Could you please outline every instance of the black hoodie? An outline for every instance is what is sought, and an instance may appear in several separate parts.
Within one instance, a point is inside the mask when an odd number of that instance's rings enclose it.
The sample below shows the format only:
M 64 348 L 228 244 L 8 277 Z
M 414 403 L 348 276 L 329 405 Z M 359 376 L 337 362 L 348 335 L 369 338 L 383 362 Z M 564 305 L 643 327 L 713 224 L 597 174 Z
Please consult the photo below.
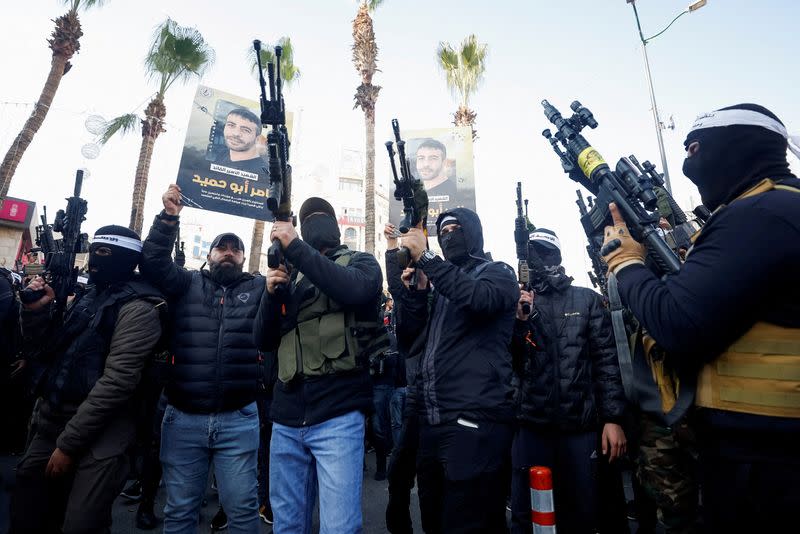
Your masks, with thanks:
M 435 425 L 453 421 L 460 417 L 473 421 L 488 421 L 511 422 L 513 418 L 513 400 L 511 356 L 508 350 L 519 292 L 514 271 L 504 263 L 487 261 L 484 256 L 482 229 L 478 215 L 464 207 L 442 213 L 439 220 L 448 215 L 456 216 L 461 226 L 472 257 L 463 265 L 457 266 L 438 257 L 427 263 L 423 269 L 434 287 L 430 291 L 399 291 L 399 307 L 404 312 L 397 316 L 398 340 L 410 336 L 427 336 L 417 376 L 417 396 L 418 410 L 428 424 Z M 428 292 L 433 291 L 433 299 L 429 313 Z

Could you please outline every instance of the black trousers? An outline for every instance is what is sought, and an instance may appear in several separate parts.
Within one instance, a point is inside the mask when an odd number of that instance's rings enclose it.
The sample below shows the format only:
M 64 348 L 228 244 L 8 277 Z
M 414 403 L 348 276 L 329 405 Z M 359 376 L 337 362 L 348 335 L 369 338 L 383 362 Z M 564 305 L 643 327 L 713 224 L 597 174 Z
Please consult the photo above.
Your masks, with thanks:
M 416 467 L 419 438 L 418 418 L 414 415 L 404 417 L 398 441 L 395 445 L 390 458 L 387 474 L 389 497 L 386 510 L 386 522 L 387 530 L 394 534 L 411 534 L 413 531 L 410 510 L 410 497 L 417 471 Z
M 456 421 L 434 426 L 421 422 L 417 472 L 423 527 L 426 534 L 462 534 L 471 533 L 491 534 L 508 532 L 505 514 L 505 499 L 507 492 L 506 460 L 512 439 L 512 425 L 484 421 L 468 422 L 462 425 Z
M 702 421 L 698 426 L 698 440 L 700 448 L 700 464 L 702 484 L 704 531 L 713 534 L 747 532 L 784 532 L 793 531 L 800 502 L 800 435 L 765 431 L 756 432 L 739 429 L 708 428 Z
M 538 430 L 528 427 L 519 427 L 515 433 L 512 451 L 512 534 L 528 534 L 532 532 L 529 468 L 533 466 L 543 466 L 552 469 L 556 523 L 559 534 L 593 534 L 596 523 L 598 493 L 597 488 L 597 432 L 566 433 L 550 430 Z
M 17 468 L 15 485 L 11 506 L 11 534 L 98 534 L 110 532 L 112 506 L 124 484 L 128 470 L 128 460 L 125 454 L 103 459 L 95 459 L 90 451 L 77 460 L 75 470 L 70 474 L 56 478 L 46 478 L 45 469 L 56 446 L 56 433 L 36 432 Z

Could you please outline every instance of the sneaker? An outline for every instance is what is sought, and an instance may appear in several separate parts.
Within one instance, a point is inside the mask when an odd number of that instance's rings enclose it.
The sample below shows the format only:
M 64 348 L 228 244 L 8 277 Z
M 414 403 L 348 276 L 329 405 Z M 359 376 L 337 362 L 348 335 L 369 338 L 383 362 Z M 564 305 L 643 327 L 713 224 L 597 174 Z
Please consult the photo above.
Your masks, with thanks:
M 274 520 L 272 511 L 271 506 L 267 505 L 261 505 L 259 509 L 259 516 L 267 525 L 272 525 Z
M 137 502 L 141 500 L 142 496 L 142 488 L 141 483 L 137 480 L 128 485 L 128 487 L 123 490 L 120 495 L 128 500 L 133 502 Z
M 628 520 L 633 521 L 638 521 L 638 516 L 636 504 L 634 500 L 631 500 L 626 502 L 626 515 Z
M 506 510 L 509 512 L 513 511 L 512 510 L 510 497 L 509 496 L 506 500 Z
M 224 529 L 228 527 L 228 519 L 224 510 L 221 505 L 216 515 L 212 519 L 210 525 L 211 530 L 215 531 Z

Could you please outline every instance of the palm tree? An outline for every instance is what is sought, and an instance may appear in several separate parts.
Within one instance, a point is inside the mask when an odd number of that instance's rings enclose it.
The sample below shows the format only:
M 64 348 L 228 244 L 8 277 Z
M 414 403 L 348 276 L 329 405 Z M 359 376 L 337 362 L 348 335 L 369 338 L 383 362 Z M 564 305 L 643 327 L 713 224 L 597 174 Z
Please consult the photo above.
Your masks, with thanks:
M 474 126 L 477 113 L 469 108 L 470 95 L 474 94 L 483 78 L 488 45 L 477 43 L 477 37 L 473 34 L 466 37 L 457 50 L 448 43 L 440 42 L 437 52 L 437 61 L 441 69 L 445 72 L 447 85 L 454 95 L 460 98 L 458 110 L 454 114 L 454 126 L 469 126 L 472 130 L 473 140 L 478 136 Z
M 80 49 L 80 38 L 83 34 L 78 13 L 95 6 L 101 6 L 105 0 L 63 0 L 69 7 L 68 12 L 54 20 L 55 27 L 48 42 L 52 55 L 50 71 L 39 98 L 35 105 L 32 113 L 11 145 L 0 166 L 0 199 L 5 198 L 9 189 L 12 178 L 23 155 L 43 123 L 58 89 L 62 78 L 72 67 L 70 60 Z
M 264 77 L 267 77 L 267 65 L 275 60 L 273 50 L 275 46 L 282 46 L 282 51 L 280 67 L 282 81 L 286 89 L 290 87 L 301 77 L 301 72 L 295 65 L 293 61 L 293 47 L 289 37 L 284 36 L 274 45 L 263 45 L 260 52 L 261 65 L 264 70 Z M 248 266 L 248 271 L 252 273 L 259 269 L 262 248 L 265 228 L 265 224 L 263 220 L 256 219 L 254 222 Z M 258 59 L 254 48 L 249 48 L 248 57 L 252 72 L 258 77 Z
M 145 109 L 144 118 L 134 114 L 123 115 L 110 121 L 100 141 L 105 143 L 117 132 L 125 133 L 136 128 L 137 124 L 141 127 L 142 139 L 135 177 L 129 228 L 141 234 L 143 223 L 143 212 L 150 165 L 155 141 L 161 133 L 165 132 L 164 123 L 166 112 L 164 101 L 167 90 L 177 81 L 186 82 L 196 76 L 201 76 L 214 60 L 214 53 L 196 28 L 179 26 L 174 20 L 167 18 L 155 31 L 150 49 L 145 59 L 146 76 L 159 82 L 159 88 Z
M 354 65 L 361 77 L 361 83 L 356 91 L 354 109 L 360 107 L 363 111 L 365 116 L 366 138 L 365 199 L 365 208 L 366 222 L 365 251 L 374 255 L 375 241 L 375 105 L 381 87 L 372 84 L 372 78 L 377 70 L 377 57 L 378 49 L 375 39 L 372 19 L 370 15 L 382 2 L 382 0 L 361 0 L 357 15 L 353 22 L 353 33 L 354 43 L 352 47 Z

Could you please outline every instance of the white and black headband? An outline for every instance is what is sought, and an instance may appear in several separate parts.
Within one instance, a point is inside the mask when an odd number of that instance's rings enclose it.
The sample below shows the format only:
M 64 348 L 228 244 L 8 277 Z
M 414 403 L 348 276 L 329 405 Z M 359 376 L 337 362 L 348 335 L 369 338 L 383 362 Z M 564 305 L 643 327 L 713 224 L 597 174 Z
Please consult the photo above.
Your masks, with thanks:
M 761 127 L 779 134 L 787 140 L 789 150 L 800 160 L 800 135 L 790 135 L 785 127 L 778 121 L 760 112 L 743 109 L 727 109 L 702 114 L 696 118 L 690 129 L 689 135 L 695 131 L 708 128 L 722 127 L 740 125 Z
M 142 241 L 137 239 L 125 236 L 108 234 L 106 235 L 101 235 L 95 234 L 92 242 L 97 244 L 101 242 L 110 245 L 116 246 L 137 252 L 141 252 L 143 247 Z

